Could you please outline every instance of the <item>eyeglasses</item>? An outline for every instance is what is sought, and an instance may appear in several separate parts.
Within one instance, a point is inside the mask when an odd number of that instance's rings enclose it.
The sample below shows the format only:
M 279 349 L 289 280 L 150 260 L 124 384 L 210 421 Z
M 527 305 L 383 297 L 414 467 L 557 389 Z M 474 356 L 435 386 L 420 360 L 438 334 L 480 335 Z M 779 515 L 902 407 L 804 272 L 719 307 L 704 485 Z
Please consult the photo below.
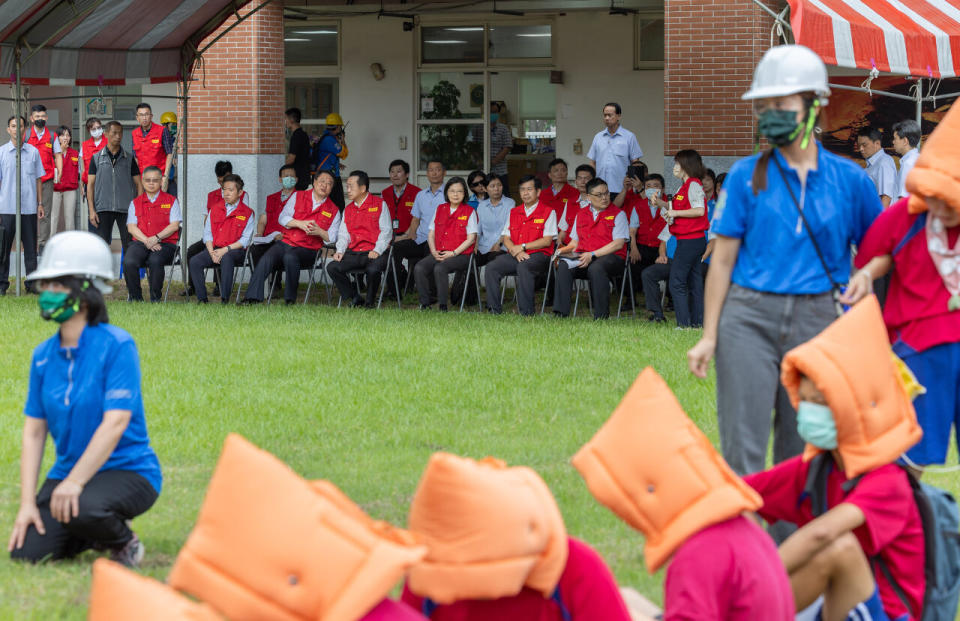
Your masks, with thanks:
M 589 195 L 598 198 L 602 199 L 605 198 L 609 198 L 612 194 L 608 191 L 604 191 L 606 192 L 596 193 L 589 193 Z
M 483 182 L 479 181 L 477 181 L 470 186 L 473 187 L 483 187 Z

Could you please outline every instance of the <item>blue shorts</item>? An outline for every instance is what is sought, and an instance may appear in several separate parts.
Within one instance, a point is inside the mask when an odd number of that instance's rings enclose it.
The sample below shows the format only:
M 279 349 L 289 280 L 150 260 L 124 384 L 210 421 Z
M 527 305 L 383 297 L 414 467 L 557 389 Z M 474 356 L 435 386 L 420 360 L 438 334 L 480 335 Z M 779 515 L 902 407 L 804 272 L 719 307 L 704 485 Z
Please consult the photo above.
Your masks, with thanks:
M 918 396 L 913 402 L 919 423 L 923 431 L 923 438 L 906 453 L 909 459 L 919 465 L 945 464 L 949 447 L 951 426 L 960 447 L 960 438 L 955 434 L 960 431 L 960 343 L 948 343 L 935 346 L 918 353 L 903 342 L 896 342 L 893 347 L 894 352 L 903 360 L 915 375 L 919 383 L 925 387 L 926 393 Z
M 848 614 L 847 621 L 892 621 L 883 609 L 878 590 L 876 586 L 871 597 L 856 605 Z M 816 621 L 822 621 L 822 603 L 821 608 L 817 612 L 816 617 Z M 905 621 L 909 615 L 904 615 L 893 621 Z

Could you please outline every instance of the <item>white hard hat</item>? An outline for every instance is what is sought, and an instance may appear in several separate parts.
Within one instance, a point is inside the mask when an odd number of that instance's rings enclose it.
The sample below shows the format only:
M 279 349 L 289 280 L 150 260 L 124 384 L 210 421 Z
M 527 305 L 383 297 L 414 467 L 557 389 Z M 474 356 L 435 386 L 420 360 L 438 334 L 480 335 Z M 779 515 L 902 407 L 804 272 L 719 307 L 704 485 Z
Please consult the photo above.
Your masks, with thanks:
M 110 249 L 103 239 L 96 235 L 85 231 L 66 231 L 53 236 L 46 244 L 38 268 L 26 277 L 27 281 L 54 279 L 65 276 L 75 276 L 89 279 L 102 293 L 109 293 L 113 289 L 105 282 L 113 278 L 113 257 Z
M 769 49 L 757 65 L 750 90 L 742 96 L 742 100 L 750 100 L 791 95 L 806 92 L 814 92 L 823 99 L 830 95 L 826 66 L 816 53 L 803 45 L 781 45 Z

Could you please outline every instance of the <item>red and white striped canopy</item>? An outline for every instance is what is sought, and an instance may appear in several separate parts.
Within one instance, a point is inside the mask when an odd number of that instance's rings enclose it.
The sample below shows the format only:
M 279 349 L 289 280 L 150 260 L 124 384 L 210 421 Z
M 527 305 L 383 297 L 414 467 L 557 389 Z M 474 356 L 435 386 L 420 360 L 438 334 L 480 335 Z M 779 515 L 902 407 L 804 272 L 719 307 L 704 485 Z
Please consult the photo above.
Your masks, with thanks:
M 2 0 L 0 4 L 0 84 L 14 81 L 16 44 L 21 42 L 22 58 L 30 57 L 21 67 L 22 82 L 27 84 L 95 86 L 174 82 L 191 70 L 201 41 L 250 0 Z
M 796 42 L 812 49 L 828 64 L 844 67 L 868 69 L 875 67 L 880 71 L 931 78 L 955 77 L 960 73 L 960 0 L 788 0 L 791 8 L 791 26 Z

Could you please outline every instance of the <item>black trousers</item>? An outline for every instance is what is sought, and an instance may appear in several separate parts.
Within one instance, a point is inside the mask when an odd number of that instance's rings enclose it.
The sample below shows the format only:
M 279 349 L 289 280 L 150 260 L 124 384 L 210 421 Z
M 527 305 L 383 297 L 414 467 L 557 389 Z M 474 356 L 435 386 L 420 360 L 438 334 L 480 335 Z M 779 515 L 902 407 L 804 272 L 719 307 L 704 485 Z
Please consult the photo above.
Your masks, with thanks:
M 344 300 L 351 300 L 356 303 L 361 299 L 355 282 L 350 279 L 349 275 L 352 271 L 363 270 L 366 276 L 367 288 L 365 302 L 367 307 L 375 306 L 382 275 L 387 267 L 387 253 L 382 254 L 376 259 L 370 259 L 367 252 L 358 252 L 347 250 L 339 262 L 331 260 L 327 263 L 326 270 Z
M 251 277 L 250 285 L 244 298 L 261 301 L 264 297 L 265 282 L 270 273 L 283 266 L 285 274 L 285 280 L 284 297 L 285 301 L 294 302 L 297 297 L 297 290 L 299 285 L 300 271 L 304 269 L 312 269 L 317 256 L 318 251 L 313 249 L 291 246 L 282 242 L 274 242 L 257 264 Z
M 129 295 L 130 301 L 143 301 L 139 270 L 144 267 L 148 268 L 148 277 L 151 302 L 160 302 L 163 295 L 164 267 L 172 263 L 177 246 L 172 243 L 160 243 L 161 248 L 156 251 L 148 250 L 142 242 L 134 241 L 129 245 L 124 254 L 123 271 Z
M 570 312 L 572 287 L 575 278 L 584 278 L 588 279 L 594 319 L 604 319 L 609 317 L 610 283 L 624 272 L 624 259 L 614 254 L 594 258 L 586 268 L 570 268 L 565 260 L 560 260 L 557 268 L 553 309 L 564 316 L 568 316 Z
M 550 256 L 542 253 L 531 254 L 527 260 L 521 262 L 511 255 L 506 253 L 495 259 L 487 265 L 484 276 L 488 308 L 494 313 L 502 312 L 500 284 L 503 277 L 507 275 L 516 275 L 517 285 L 517 303 L 521 315 L 534 315 L 534 296 L 537 277 L 546 273 L 550 262 Z
M 401 287 L 406 283 L 408 277 L 408 273 L 402 264 L 402 259 L 407 259 L 407 264 L 409 271 L 409 275 L 414 274 L 414 270 L 418 261 L 423 258 L 430 255 L 428 242 L 418 243 L 411 239 L 405 239 L 393 244 L 393 256 L 398 278 L 398 281 Z M 431 290 L 435 293 L 433 284 L 430 284 Z
M 112 242 L 112 231 L 115 223 L 119 232 L 123 252 L 126 252 L 132 240 L 132 236 L 127 229 L 127 212 L 102 211 L 104 212 L 96 212 L 100 222 L 97 227 L 97 232 L 109 246 Z
M 65 524 L 54 519 L 50 510 L 50 496 L 61 480 L 47 479 L 39 490 L 36 501 L 46 534 L 40 535 L 33 525 L 29 527 L 22 548 L 11 551 L 11 559 L 34 562 L 70 558 L 90 548 L 107 549 L 120 549 L 132 539 L 133 533 L 125 522 L 147 511 L 157 499 L 158 493 L 145 478 L 134 472 L 119 470 L 98 472 L 88 481 L 79 497 L 79 514 Z
M 641 274 L 641 278 L 645 301 L 645 307 L 656 317 L 664 317 L 664 311 L 661 305 L 661 294 L 659 283 L 669 281 L 672 260 L 668 260 L 665 264 L 654 264 L 645 269 Z
M 642 287 L 641 282 L 642 273 L 648 267 L 654 264 L 659 255 L 659 248 L 638 244 L 637 247 L 640 254 L 640 258 L 638 262 L 629 264 L 630 266 L 631 278 L 634 291 L 640 291 Z
M 443 261 L 437 261 L 431 254 L 418 262 L 414 273 L 420 305 L 431 305 L 431 281 L 436 285 L 436 297 L 440 305 L 446 305 L 448 301 L 449 283 L 449 274 L 455 272 L 465 272 L 469 264 L 470 256 L 465 254 L 449 258 Z
M 189 267 L 190 279 L 197 296 L 198 300 L 207 300 L 206 282 L 204 275 L 204 269 L 220 267 L 214 270 L 215 278 L 219 274 L 221 297 L 223 301 L 229 300 L 232 289 L 234 277 L 234 268 L 242 264 L 246 254 L 246 249 L 241 248 L 228 251 L 222 258 L 219 266 L 215 263 L 205 248 L 203 252 L 197 254 L 189 260 Z
M 10 257 L 16 235 L 16 214 L 1 214 L 0 219 L 0 269 L 0 293 L 5 293 L 9 286 L 10 266 Z M 21 241 L 26 272 L 24 276 L 36 270 L 37 266 L 37 223 L 38 219 L 36 214 L 28 215 L 21 214 L 20 218 L 21 234 Z
M 455 275 L 451 291 L 451 302 L 454 304 L 459 304 L 461 295 L 466 295 L 466 300 L 465 304 L 470 305 L 478 304 L 480 292 L 470 276 L 466 271 L 460 271 Z M 505 253 L 502 249 L 481 254 L 475 254 L 474 259 L 476 263 L 476 268 L 479 273 L 479 268 L 484 266 Z
M 678 239 L 669 278 L 669 290 L 673 299 L 678 327 L 697 327 L 702 325 L 704 310 L 704 283 L 702 275 L 703 264 L 701 259 L 706 247 L 706 240 L 703 236 L 693 239 Z
M 188 246 L 186 258 L 188 266 L 193 257 L 206 251 L 204 242 L 200 240 Z M 219 290 L 220 282 L 220 275 L 218 271 L 214 271 L 214 279 L 215 287 Z M 187 295 L 191 295 L 195 293 L 192 279 L 188 284 Z

